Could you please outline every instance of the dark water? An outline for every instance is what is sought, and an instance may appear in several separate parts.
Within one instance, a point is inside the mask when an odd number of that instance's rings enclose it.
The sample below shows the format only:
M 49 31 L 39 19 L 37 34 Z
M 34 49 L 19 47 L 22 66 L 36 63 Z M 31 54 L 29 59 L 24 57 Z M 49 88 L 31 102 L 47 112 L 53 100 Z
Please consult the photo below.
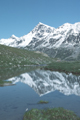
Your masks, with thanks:
M 33 108 L 43 109 L 55 107 L 62 107 L 67 109 L 70 110 L 74 111 L 79 117 L 80 115 L 80 76 L 76 76 L 71 74 L 66 75 L 65 73 L 54 72 L 41 70 L 37 69 L 39 70 L 37 70 L 22 74 L 19 76 L 9 79 L 7 80 L 12 81 L 13 84 L 16 84 L 13 86 L 0 87 L 0 120 L 22 120 L 23 118 L 23 116 L 27 108 L 29 110 Z M 45 100 L 50 102 L 47 104 L 39 104 L 37 103 L 41 100 Z

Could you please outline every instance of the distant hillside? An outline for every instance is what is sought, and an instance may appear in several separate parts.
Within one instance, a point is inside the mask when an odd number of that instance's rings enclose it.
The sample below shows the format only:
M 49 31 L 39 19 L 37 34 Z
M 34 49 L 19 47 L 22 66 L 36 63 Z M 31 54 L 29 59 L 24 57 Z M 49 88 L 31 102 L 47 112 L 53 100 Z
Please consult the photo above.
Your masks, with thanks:
M 19 66 L 24 66 L 34 64 L 46 64 L 51 62 L 49 61 L 53 61 L 48 57 L 49 56 L 45 54 L 40 52 L 30 51 L 22 49 L 15 48 L 2 45 L 0 45 L 0 67 L 12 67 L 10 66 L 14 67 Z

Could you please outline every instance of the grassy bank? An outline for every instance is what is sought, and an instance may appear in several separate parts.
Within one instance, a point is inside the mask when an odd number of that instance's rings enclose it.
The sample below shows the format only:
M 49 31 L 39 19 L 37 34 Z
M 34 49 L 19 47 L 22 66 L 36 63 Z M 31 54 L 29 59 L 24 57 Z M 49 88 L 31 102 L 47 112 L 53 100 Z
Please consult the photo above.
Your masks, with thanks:
M 43 110 L 33 109 L 29 111 L 27 111 L 24 115 L 24 116 L 23 120 L 80 120 L 80 118 L 77 117 L 72 111 L 66 110 L 62 108 L 51 108 L 53 109 L 49 109 Z
M 80 75 L 80 61 L 72 62 L 68 62 L 64 61 L 56 62 L 57 61 L 53 62 L 44 67 L 45 70 L 58 71 L 67 73 L 71 73 Z
M 33 51 L 30 51 L 22 49 L 15 48 L 2 45 L 0 45 L 0 68 L 4 69 L 6 67 L 10 67 L 21 66 L 35 64 L 42 64 L 51 63 L 49 62 L 53 60 L 47 56 L 44 55 L 44 54 Z
M 0 80 L 0 87 L 9 86 L 13 85 L 11 81 L 6 81 Z

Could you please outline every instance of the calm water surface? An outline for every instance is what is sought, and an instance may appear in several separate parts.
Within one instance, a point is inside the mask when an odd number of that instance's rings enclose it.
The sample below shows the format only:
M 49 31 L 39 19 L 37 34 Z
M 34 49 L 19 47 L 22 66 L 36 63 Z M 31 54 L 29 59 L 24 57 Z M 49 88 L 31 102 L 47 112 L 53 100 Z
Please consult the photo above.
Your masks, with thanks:
M 8 81 L 13 81 L 11 82 L 15 85 L 12 86 L 0 87 L 0 120 L 22 120 L 23 118 L 23 116 L 27 108 L 29 110 L 33 108 L 43 109 L 55 107 L 62 107 L 67 109 L 70 110 L 74 111 L 79 117 L 80 115 L 80 76 L 76 76 L 70 73 L 70 74 L 61 73 L 53 71 L 38 70 L 40 69 L 33 71 L 22 74 L 19 76 L 18 76 L 8 79 Z M 50 102 L 47 104 L 39 104 L 37 103 L 41 100 L 45 100 Z

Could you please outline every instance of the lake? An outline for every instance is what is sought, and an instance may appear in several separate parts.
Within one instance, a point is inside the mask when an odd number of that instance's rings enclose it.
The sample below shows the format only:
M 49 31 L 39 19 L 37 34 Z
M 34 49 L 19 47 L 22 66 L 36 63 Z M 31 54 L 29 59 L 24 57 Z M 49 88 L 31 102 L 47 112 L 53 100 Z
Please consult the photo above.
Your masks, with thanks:
M 22 120 L 23 118 L 23 116 L 26 110 L 29 110 L 33 108 L 43 109 L 50 108 L 58 107 L 62 107 L 66 109 L 74 111 L 76 115 L 77 114 L 80 118 L 80 76 L 77 76 L 70 73 L 68 74 L 61 72 L 63 73 L 53 71 L 36 69 L 29 72 L 23 73 L 20 75 L 7 79 L 7 81 L 11 81 L 13 85 L 11 86 L 0 87 L 0 120 Z M 41 100 L 44 100 L 50 102 L 47 104 L 39 104 L 37 103 Z

